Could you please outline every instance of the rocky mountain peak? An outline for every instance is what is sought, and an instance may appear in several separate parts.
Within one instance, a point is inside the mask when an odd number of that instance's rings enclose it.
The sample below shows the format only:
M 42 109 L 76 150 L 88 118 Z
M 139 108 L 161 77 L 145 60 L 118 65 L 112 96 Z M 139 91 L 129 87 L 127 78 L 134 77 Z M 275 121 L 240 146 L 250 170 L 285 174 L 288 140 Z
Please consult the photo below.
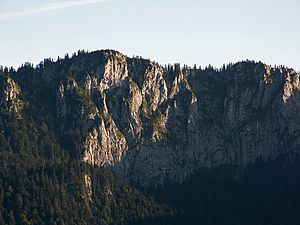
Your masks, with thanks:
M 26 89 L 24 96 L 29 102 L 29 107 L 38 103 L 40 108 L 45 108 L 47 122 L 55 124 L 55 134 L 62 145 L 70 154 L 89 164 L 110 168 L 123 177 L 142 186 L 161 185 L 167 182 L 181 182 L 200 168 L 213 168 L 222 165 L 235 165 L 242 168 L 258 160 L 269 161 L 280 157 L 291 159 L 299 155 L 300 144 L 299 97 L 299 75 L 294 70 L 282 67 L 271 67 L 261 63 L 246 61 L 230 65 L 219 70 L 209 67 L 203 70 L 186 66 L 182 68 L 178 65 L 164 67 L 154 62 L 140 58 L 130 58 L 111 49 L 89 53 L 84 53 L 55 62 L 46 62 L 32 74 L 33 80 L 37 85 L 30 86 L 20 79 L 20 85 L 10 79 L 6 81 L 1 104 L 13 112 L 22 109 L 17 97 L 22 88 Z M 43 99 L 31 99 L 29 93 L 37 93 L 48 98 L 47 106 Z

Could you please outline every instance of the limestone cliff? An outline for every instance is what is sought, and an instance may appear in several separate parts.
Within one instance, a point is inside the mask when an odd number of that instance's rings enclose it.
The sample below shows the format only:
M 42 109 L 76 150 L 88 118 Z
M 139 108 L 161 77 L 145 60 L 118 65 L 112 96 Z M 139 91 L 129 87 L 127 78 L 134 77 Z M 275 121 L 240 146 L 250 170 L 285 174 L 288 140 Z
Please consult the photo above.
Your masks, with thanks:
M 12 79 L 9 77 L 0 77 L 0 93 L 0 107 L 2 112 L 10 115 L 13 114 L 19 115 L 17 114 L 22 110 L 24 106 L 24 102 L 19 98 L 20 92 L 20 88 L 18 84 Z
M 76 156 L 85 162 L 110 168 L 131 181 L 144 186 L 159 185 L 169 181 L 180 182 L 200 168 L 205 167 L 209 168 L 227 164 L 237 165 L 242 168 L 258 160 L 269 161 L 281 157 L 291 161 L 300 154 L 300 118 L 299 73 L 285 67 L 273 68 L 261 63 L 249 61 L 236 63 L 220 70 L 211 68 L 199 69 L 186 67 L 182 68 L 178 65 L 165 67 L 145 59 L 127 57 L 116 51 L 106 50 L 81 55 L 45 65 L 35 78 L 47 88 L 39 88 L 41 93 L 48 89 L 54 113 L 50 115 L 56 123 L 56 135 L 60 137 L 63 147 L 72 151 L 76 150 Z M 8 106 L 13 110 L 19 110 L 12 103 L 19 92 L 19 88 L 8 88 L 4 95 Z

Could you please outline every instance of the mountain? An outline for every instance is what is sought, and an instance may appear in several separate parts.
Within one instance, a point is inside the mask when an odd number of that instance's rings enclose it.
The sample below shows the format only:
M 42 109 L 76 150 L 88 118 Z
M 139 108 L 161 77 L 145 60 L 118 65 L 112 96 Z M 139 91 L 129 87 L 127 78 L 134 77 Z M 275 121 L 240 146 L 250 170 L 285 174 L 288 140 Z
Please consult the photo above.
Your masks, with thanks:
M 300 218 L 294 214 L 300 206 L 299 184 L 300 124 L 300 92 L 299 73 L 283 66 L 271 67 L 261 62 L 245 61 L 215 69 L 209 65 L 206 69 L 176 65 L 162 66 L 155 62 L 138 57 L 130 58 L 114 50 L 103 50 L 90 53 L 80 51 L 72 56 L 56 60 L 46 59 L 35 67 L 27 63 L 16 70 L 6 68 L 0 71 L 0 128 L 1 178 L 0 182 L 1 224 L 125 224 L 129 223 L 148 224 L 207 224 L 295 224 Z

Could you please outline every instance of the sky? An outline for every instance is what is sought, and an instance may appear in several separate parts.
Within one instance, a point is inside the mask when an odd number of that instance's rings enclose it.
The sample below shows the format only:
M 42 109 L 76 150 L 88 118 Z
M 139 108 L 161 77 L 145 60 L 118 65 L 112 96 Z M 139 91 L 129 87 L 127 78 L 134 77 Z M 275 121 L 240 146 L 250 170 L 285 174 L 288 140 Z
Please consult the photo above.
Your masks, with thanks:
M 36 65 L 45 58 L 53 58 L 62 57 L 67 53 L 71 54 L 80 49 L 91 51 L 103 49 L 112 49 L 117 50 L 129 56 L 141 56 L 163 64 L 174 63 L 205 66 L 209 64 L 219 67 L 224 63 L 235 62 L 247 59 L 264 62 L 270 65 L 285 65 L 300 71 L 300 0 L 139 0 L 0 0 L 0 65 L 18 67 L 23 63 L 30 62 Z

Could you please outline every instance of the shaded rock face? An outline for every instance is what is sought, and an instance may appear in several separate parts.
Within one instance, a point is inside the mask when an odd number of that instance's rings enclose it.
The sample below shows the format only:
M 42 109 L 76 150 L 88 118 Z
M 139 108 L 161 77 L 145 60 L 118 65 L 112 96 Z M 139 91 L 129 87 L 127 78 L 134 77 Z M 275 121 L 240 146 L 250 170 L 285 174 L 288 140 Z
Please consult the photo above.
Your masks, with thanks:
M 282 156 L 291 160 L 299 155 L 300 143 L 300 117 L 299 74 L 292 69 L 280 68 L 271 68 L 261 63 L 241 62 L 218 71 L 210 68 L 204 70 L 187 68 L 182 69 L 177 65 L 166 68 L 148 60 L 127 57 L 115 51 L 107 50 L 83 55 L 61 62 L 52 63 L 43 69 L 38 78 L 50 91 L 54 103 L 52 107 L 57 114 L 53 115 L 56 126 L 56 133 L 66 149 L 76 150 L 76 157 L 90 164 L 107 167 L 133 182 L 143 186 L 161 185 L 167 182 L 181 182 L 197 170 L 204 167 L 209 168 L 227 164 L 231 164 L 243 167 L 258 160 L 269 161 Z M 12 91 L 16 94 L 8 94 L 12 100 L 19 91 Z

